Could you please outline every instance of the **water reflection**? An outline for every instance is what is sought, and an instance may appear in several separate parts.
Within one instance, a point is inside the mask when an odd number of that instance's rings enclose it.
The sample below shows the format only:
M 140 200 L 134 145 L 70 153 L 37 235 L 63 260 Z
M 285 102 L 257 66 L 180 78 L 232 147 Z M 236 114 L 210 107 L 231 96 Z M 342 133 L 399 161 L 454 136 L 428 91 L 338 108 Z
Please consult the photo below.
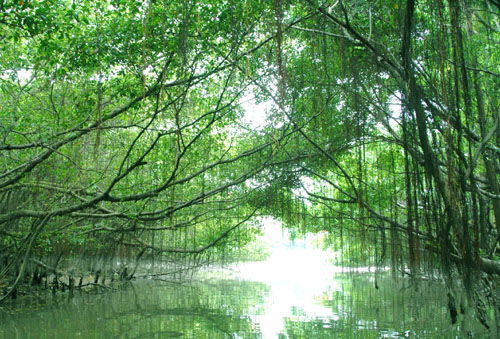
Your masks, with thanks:
M 397 338 L 401 337 L 456 338 L 464 337 L 464 326 L 472 337 L 491 337 L 477 322 L 461 322 L 452 327 L 447 313 L 444 289 L 440 284 L 433 282 L 422 282 L 417 293 L 406 279 L 395 283 L 388 272 L 381 272 L 377 278 L 379 289 L 374 288 L 374 272 L 345 272 L 328 264 L 330 254 L 309 248 L 308 240 L 294 242 L 286 241 L 275 247 L 269 259 L 263 263 L 245 263 L 225 269 L 213 269 L 203 273 L 203 279 L 188 286 L 150 281 L 139 281 L 112 292 L 102 294 L 88 293 L 77 295 L 70 300 L 66 295 L 44 298 L 27 306 L 0 309 L 0 338 L 213 338 Z
M 253 321 L 259 325 L 260 332 L 264 338 L 274 338 L 285 333 L 285 326 L 288 321 L 301 321 L 307 319 L 334 319 L 338 316 L 329 308 L 320 304 L 323 293 L 332 293 L 342 288 L 331 276 L 339 270 L 329 263 L 330 253 L 318 250 L 308 244 L 308 239 L 297 240 L 292 242 L 285 235 L 277 235 L 279 241 L 275 241 L 270 257 L 264 262 L 252 262 L 238 265 L 233 268 L 233 278 L 242 281 L 253 281 L 262 282 L 269 286 L 269 291 L 264 299 L 265 306 L 262 313 L 254 316 Z M 268 235 L 273 231 L 267 230 Z
M 37 338 L 71 338 L 76 336 L 95 338 L 105 337 L 112 338 L 153 338 L 177 337 L 188 338 L 231 338 L 235 334 L 252 334 L 253 324 L 246 311 L 261 303 L 261 296 L 265 295 L 268 287 L 260 283 L 241 283 L 234 281 L 221 281 L 216 284 L 197 284 L 190 286 L 184 286 L 153 282 L 140 282 L 116 292 L 101 294 L 86 294 L 70 299 L 55 299 L 49 304 L 8 314 L 3 313 L 0 328 L 0 337 Z
M 60 296 L 38 305 L 10 310 L 1 311 L 0 338 L 70 338 L 75 337 L 98 338 L 307 338 L 393 338 L 409 336 L 436 338 L 446 338 L 463 337 L 460 327 L 464 324 L 452 327 L 450 323 L 442 290 L 437 284 L 423 283 L 418 293 L 401 283 L 396 285 L 388 275 L 381 276 L 379 280 L 380 290 L 374 288 L 372 273 L 337 273 L 330 284 L 314 283 L 303 285 L 282 279 L 271 284 L 267 283 L 235 279 L 211 280 L 189 286 L 182 286 L 149 281 L 135 283 L 121 290 L 102 294 L 83 294 L 72 299 Z M 470 328 L 476 337 L 487 337 L 480 327 Z

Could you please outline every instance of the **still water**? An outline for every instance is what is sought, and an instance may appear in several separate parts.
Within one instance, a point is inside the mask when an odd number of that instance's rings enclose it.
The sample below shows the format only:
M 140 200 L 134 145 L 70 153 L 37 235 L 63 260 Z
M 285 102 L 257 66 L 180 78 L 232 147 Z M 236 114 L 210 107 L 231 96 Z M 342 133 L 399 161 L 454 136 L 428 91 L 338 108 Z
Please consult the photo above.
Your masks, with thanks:
M 389 272 L 377 272 L 378 290 L 374 285 L 375 273 L 361 270 L 347 272 L 331 265 L 328 259 L 332 254 L 312 248 L 306 240 L 291 242 L 285 236 L 278 245 L 273 246 L 268 260 L 257 263 L 246 263 L 224 268 L 213 267 L 200 273 L 199 279 L 188 285 L 175 284 L 156 281 L 137 281 L 106 293 L 78 293 L 72 298 L 62 294 L 33 301 L 24 306 L 0 308 L 0 338 L 252 338 L 402 338 L 407 337 L 430 338 L 488 338 L 492 336 L 473 321 L 461 319 L 457 324 L 451 325 L 447 311 L 445 289 L 437 282 L 421 282 L 417 292 L 407 280 L 394 281 Z

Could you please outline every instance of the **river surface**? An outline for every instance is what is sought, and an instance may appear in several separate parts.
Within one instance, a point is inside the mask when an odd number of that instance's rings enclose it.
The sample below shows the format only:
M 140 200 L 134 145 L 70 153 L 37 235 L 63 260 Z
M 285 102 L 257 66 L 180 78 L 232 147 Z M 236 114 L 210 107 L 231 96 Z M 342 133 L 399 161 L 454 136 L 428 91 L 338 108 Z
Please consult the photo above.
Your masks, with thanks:
M 410 281 L 402 279 L 395 283 L 389 271 L 376 273 L 365 270 L 348 271 L 331 265 L 329 261 L 332 254 L 312 248 L 308 240 L 290 241 L 285 234 L 273 248 L 267 261 L 244 263 L 223 268 L 213 267 L 203 270 L 197 280 L 187 285 L 148 280 L 137 281 L 104 293 L 77 293 L 72 297 L 66 294 L 42 297 L 17 305 L 0 307 L 0 338 L 253 338 L 402 338 L 406 337 L 431 338 L 487 338 L 494 337 L 474 321 L 463 317 L 453 326 L 448 315 L 446 293 L 442 285 L 436 282 L 421 282 L 417 292 L 411 285 Z M 375 277 L 379 287 L 375 289 Z

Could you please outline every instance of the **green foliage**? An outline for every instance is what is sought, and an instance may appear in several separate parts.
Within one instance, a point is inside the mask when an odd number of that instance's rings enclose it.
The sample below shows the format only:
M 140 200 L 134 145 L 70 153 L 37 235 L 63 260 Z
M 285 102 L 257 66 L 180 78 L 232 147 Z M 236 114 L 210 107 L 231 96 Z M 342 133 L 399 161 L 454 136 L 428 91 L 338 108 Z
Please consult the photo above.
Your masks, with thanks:
M 371 1 L 334 2 L 290 1 L 133 1 L 129 0 L 33 1 L 1 1 L 0 7 L 0 243 L 6 246 L 0 256 L 11 258 L 60 252 L 69 253 L 100 251 L 133 257 L 141 253 L 170 256 L 198 254 L 208 251 L 221 256 L 235 254 L 256 236 L 256 227 L 248 227 L 254 214 L 273 215 L 298 235 L 307 231 L 328 233 L 325 243 L 346 251 L 348 258 L 364 263 L 391 259 L 404 269 L 406 257 L 415 271 L 429 248 L 436 253 L 454 252 L 452 257 L 469 266 L 486 255 L 496 258 L 500 212 L 496 172 L 498 147 L 495 87 L 499 86 L 495 69 L 499 51 L 494 48 L 496 11 L 487 0 L 474 7 L 442 1 Z M 245 125 L 243 104 L 249 94 L 259 102 L 272 103 L 267 125 L 257 131 Z

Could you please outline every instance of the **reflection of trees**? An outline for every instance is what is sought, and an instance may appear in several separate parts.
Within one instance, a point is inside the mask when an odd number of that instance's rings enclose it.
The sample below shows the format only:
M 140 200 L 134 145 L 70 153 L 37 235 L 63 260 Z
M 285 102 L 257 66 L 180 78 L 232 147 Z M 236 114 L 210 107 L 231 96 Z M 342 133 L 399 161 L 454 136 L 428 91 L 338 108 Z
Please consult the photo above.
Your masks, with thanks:
M 209 338 L 230 337 L 234 334 L 245 334 L 252 333 L 252 321 L 247 315 L 252 307 L 263 302 L 263 296 L 267 291 L 267 286 L 261 283 L 228 281 L 223 281 L 215 284 L 175 285 L 163 285 L 147 282 L 140 283 L 136 288 L 126 288 L 117 292 L 100 295 L 83 295 L 72 302 L 61 303 L 38 314 L 32 312 L 11 316 L 11 322 L 5 326 L 5 334 L 0 327 L 0 337 L 15 332 L 26 338 L 34 329 L 43 337 L 72 337 L 78 332 L 85 336 L 91 336 L 139 338 L 159 336 L 164 337 Z
M 189 285 L 161 284 L 145 281 L 112 293 L 98 294 L 82 294 L 69 301 L 64 297 L 54 299 L 51 306 L 43 305 L 44 312 L 36 312 L 36 306 L 8 316 L 0 315 L 0 319 L 7 319 L 0 326 L 0 337 L 11 337 L 14 332 L 19 337 L 29 337 L 35 330 L 38 337 L 74 337 L 77 332 L 86 337 L 110 337 L 142 338 L 151 337 L 220 338 L 232 337 L 237 334 L 244 338 L 261 335 L 254 325 L 250 315 L 265 314 L 257 307 L 264 307 L 264 298 L 269 292 L 269 287 L 263 283 L 226 280 L 209 283 Z M 315 316 L 295 305 L 293 312 L 294 316 L 284 319 L 285 328 L 282 332 L 290 338 L 378 338 L 382 335 L 393 336 L 411 333 L 417 336 L 440 337 L 452 336 L 460 337 L 465 333 L 460 331 L 466 327 L 474 337 L 484 337 L 484 330 L 471 314 L 457 326 L 451 326 L 445 305 L 446 295 L 443 285 L 433 281 L 421 282 L 416 291 L 408 285 L 409 281 L 405 280 L 396 283 L 387 275 L 380 275 L 378 282 L 379 289 L 374 288 L 373 274 L 337 274 L 334 280 L 341 285 L 337 289 L 325 291 L 321 298 L 321 305 L 332 310 L 333 316 Z
M 374 289 L 373 275 L 361 274 L 348 274 L 339 276 L 335 280 L 341 283 L 342 289 L 323 295 L 321 303 L 325 306 L 331 308 L 336 317 L 300 319 L 285 319 L 286 334 L 291 338 L 378 338 L 382 335 L 400 336 L 404 337 L 404 333 L 413 333 L 418 336 L 428 335 L 440 337 L 453 334 L 459 337 L 464 334 L 461 330 L 464 326 L 473 334 L 479 336 L 484 334 L 484 328 L 475 320 L 469 323 L 470 319 L 466 319 L 460 326 L 453 327 L 450 322 L 446 302 L 446 294 L 444 286 L 434 281 L 421 282 L 416 290 L 408 280 L 395 281 L 388 275 L 381 276 L 378 281 L 379 289 Z

